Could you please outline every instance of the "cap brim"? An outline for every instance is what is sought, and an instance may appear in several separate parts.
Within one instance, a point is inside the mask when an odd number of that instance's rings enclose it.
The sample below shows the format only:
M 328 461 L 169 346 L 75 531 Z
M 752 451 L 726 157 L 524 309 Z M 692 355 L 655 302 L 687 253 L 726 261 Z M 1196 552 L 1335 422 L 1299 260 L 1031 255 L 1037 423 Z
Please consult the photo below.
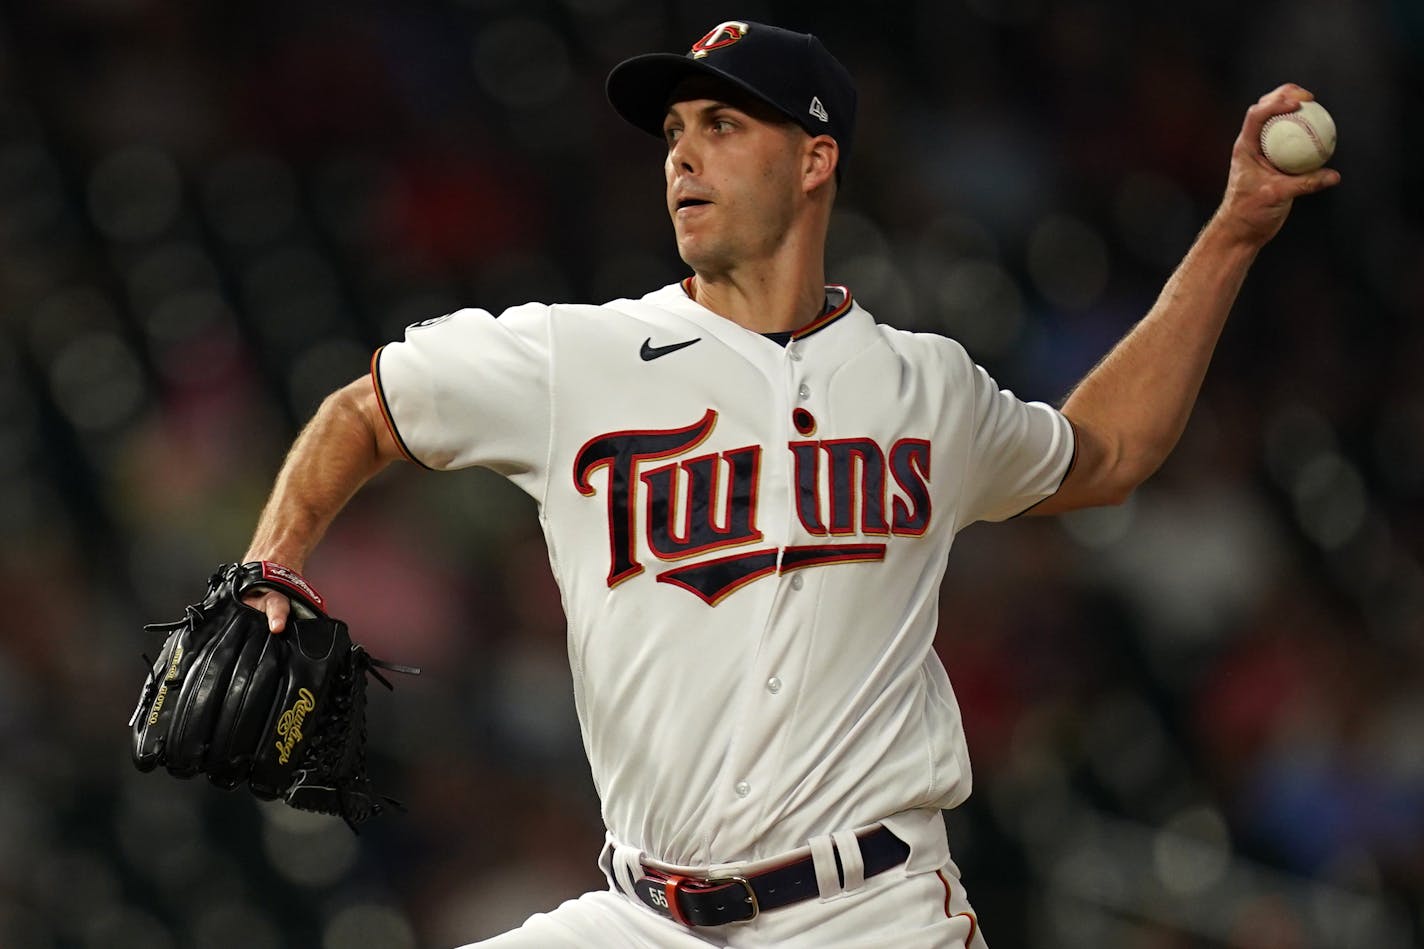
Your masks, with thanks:
M 710 76 L 737 88 L 796 122 L 796 117 L 746 83 L 700 60 L 674 53 L 650 53 L 630 58 L 617 65 L 609 74 L 605 87 L 606 97 L 617 112 L 634 126 L 661 138 L 670 98 L 677 85 L 689 76 Z

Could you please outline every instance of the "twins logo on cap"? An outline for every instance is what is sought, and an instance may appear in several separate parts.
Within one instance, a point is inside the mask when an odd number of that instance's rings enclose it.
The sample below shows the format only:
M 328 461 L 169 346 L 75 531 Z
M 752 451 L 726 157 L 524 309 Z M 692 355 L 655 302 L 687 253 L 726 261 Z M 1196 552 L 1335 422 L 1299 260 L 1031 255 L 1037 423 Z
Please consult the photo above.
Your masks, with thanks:
M 734 21 L 727 21 L 715 27 L 690 47 L 690 52 L 693 58 L 700 59 L 706 56 L 712 50 L 732 45 L 742 38 L 749 31 L 749 26 L 746 22 Z

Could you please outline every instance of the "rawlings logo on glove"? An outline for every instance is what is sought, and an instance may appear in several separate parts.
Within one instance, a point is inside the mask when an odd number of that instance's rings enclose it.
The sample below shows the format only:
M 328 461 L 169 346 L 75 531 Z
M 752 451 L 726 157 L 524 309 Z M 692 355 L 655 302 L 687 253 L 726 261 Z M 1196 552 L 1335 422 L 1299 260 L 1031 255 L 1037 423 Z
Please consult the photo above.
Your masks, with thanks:
M 396 802 L 373 791 L 365 769 L 365 691 L 367 674 L 391 688 L 377 668 L 414 674 L 420 670 L 378 661 L 350 639 L 346 624 L 325 614 L 323 600 L 301 575 L 279 565 L 264 562 L 223 565 L 211 578 L 203 602 L 187 607 L 182 621 L 145 627 L 168 635 L 147 677 L 130 723 L 133 759 L 139 770 L 150 771 L 162 765 L 174 776 L 191 777 L 202 772 L 217 786 L 232 790 L 244 782 L 261 799 L 281 798 L 293 807 L 341 816 L 354 828 Z M 271 634 L 265 615 L 241 602 L 253 587 L 272 587 L 292 598 L 293 615 L 283 633 Z
M 301 726 L 308 712 L 315 710 L 315 698 L 308 689 L 303 688 L 299 692 L 298 701 L 288 710 L 283 712 L 276 729 L 279 739 L 276 744 L 280 764 L 287 764 L 293 748 L 302 738 Z

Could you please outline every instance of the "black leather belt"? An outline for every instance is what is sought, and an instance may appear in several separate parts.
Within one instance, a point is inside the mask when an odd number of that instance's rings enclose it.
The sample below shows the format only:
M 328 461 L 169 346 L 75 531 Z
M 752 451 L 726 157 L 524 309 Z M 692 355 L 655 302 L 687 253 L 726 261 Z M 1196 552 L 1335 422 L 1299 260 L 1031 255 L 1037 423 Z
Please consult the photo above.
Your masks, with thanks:
M 645 877 L 634 884 L 634 895 L 655 911 L 687 927 L 707 927 L 754 919 L 760 913 L 796 903 L 820 894 L 812 858 L 808 857 L 750 876 L 697 877 L 674 874 L 644 865 Z M 910 847 L 882 826 L 859 838 L 865 879 L 905 863 Z M 840 855 L 835 853 L 838 880 L 845 885 Z

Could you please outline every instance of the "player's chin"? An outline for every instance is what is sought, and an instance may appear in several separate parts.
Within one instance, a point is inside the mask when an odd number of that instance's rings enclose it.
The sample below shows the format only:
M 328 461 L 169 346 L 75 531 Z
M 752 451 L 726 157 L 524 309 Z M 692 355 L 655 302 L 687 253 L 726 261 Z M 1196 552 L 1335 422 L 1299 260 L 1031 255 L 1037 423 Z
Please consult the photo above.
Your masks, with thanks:
M 672 218 L 673 229 L 679 245 L 706 236 L 706 222 L 694 219 L 689 219 L 680 215 L 675 214 Z
M 719 256 L 711 241 L 707 240 L 706 235 L 696 233 L 695 229 L 675 228 L 678 251 L 683 261 L 695 270 L 701 270 L 714 263 Z
M 724 272 L 731 269 L 736 260 L 729 255 L 716 252 L 705 246 L 700 246 L 695 241 L 685 245 L 679 242 L 679 254 L 685 264 L 697 274 L 707 275 Z

